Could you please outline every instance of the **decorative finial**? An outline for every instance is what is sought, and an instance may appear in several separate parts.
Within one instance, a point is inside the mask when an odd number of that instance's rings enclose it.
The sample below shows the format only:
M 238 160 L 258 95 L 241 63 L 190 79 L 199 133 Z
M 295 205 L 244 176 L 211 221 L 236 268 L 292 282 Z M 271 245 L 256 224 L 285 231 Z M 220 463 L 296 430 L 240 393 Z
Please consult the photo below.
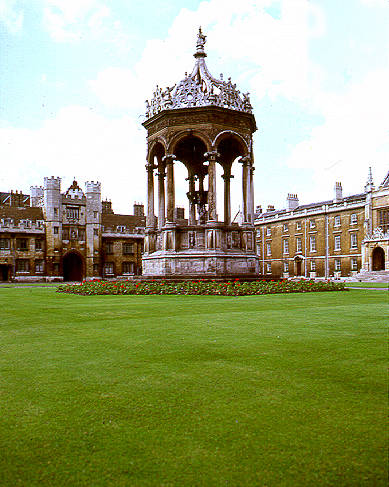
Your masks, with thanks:
M 204 50 L 204 46 L 206 42 L 206 36 L 202 32 L 201 26 L 200 28 L 199 26 L 199 31 L 197 37 L 196 49 L 196 53 L 193 55 L 196 57 L 205 57 L 206 55 Z
M 373 190 L 374 188 L 374 183 L 373 181 L 372 170 L 370 166 L 369 168 L 367 182 L 365 186 L 365 192 L 368 192 Z

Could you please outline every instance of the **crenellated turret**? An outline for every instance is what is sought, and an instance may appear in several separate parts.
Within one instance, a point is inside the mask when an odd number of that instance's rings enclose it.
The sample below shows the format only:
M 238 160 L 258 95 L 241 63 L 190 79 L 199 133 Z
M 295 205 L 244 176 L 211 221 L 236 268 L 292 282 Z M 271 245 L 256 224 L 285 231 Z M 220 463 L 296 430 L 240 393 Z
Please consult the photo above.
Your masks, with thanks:
M 101 183 L 92 181 L 85 182 L 86 194 L 86 276 L 94 276 L 94 266 L 100 266 L 99 258 L 95 255 L 96 251 L 100 252 L 101 246 L 101 214 L 102 210 L 101 195 Z

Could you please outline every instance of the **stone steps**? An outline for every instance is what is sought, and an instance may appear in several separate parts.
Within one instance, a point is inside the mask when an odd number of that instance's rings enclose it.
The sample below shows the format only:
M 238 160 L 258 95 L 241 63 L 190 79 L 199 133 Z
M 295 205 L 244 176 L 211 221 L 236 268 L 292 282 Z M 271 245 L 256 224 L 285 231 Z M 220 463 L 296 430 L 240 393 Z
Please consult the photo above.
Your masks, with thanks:
M 357 282 L 363 281 L 364 282 L 389 283 L 389 271 L 361 271 L 353 277 L 352 281 Z

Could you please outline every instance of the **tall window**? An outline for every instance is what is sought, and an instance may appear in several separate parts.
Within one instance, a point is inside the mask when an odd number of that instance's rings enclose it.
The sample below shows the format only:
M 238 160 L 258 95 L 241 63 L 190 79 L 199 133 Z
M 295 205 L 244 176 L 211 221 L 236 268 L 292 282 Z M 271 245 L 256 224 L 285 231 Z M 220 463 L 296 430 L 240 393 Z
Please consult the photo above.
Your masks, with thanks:
M 283 269 L 284 267 L 284 273 L 288 273 L 289 271 L 289 264 L 288 262 L 284 262 Z
M 339 227 L 341 224 L 341 219 L 340 215 L 336 215 L 334 218 L 334 225 L 335 227 Z
M 106 242 L 105 247 L 105 248 L 107 254 L 112 254 L 113 252 L 113 242 Z
M 76 207 L 67 206 L 66 209 L 66 218 L 69 220 L 76 221 L 74 220 L 79 220 L 79 208 L 78 206 Z
M 28 239 L 24 238 L 19 238 L 16 240 L 16 244 L 17 250 L 22 251 L 27 251 L 28 249 Z
M 56 226 L 54 227 L 53 228 L 53 233 L 55 234 L 59 234 L 59 228 L 60 227 Z
M 272 244 L 268 243 L 266 245 L 266 250 L 267 256 L 271 256 L 271 245 Z
M 126 228 L 126 227 L 122 225 L 118 225 L 120 226 L 117 226 L 117 231 L 119 232 L 123 232 L 121 233 L 125 232 Z
M 297 237 L 296 240 L 296 250 L 297 252 L 301 252 L 302 250 L 302 239 L 299 237 Z
M 134 263 L 132 262 L 123 262 L 122 265 L 122 273 L 125 274 L 133 274 L 134 272 Z
M 358 246 L 357 237 L 357 233 L 351 233 L 350 236 L 350 246 L 352 249 L 356 249 Z
M 341 250 L 341 237 L 340 235 L 336 235 L 334 238 L 334 250 L 337 251 Z
M 353 225 L 357 224 L 358 222 L 358 218 L 356 213 L 354 213 L 350 215 L 350 224 Z
M 271 236 L 271 227 L 267 226 L 269 227 L 266 227 L 266 234 L 267 236 Z
M 341 260 L 339 259 L 335 259 L 335 271 L 340 271 L 341 269 Z
M 288 225 L 286 222 L 283 226 L 283 232 L 286 233 L 288 232 Z
M 296 231 L 300 231 L 302 227 L 301 222 L 299 221 L 297 222 L 296 223 Z
M 44 263 L 43 259 L 40 259 L 35 261 L 35 272 L 38 273 L 43 273 L 44 271 Z
M 379 210 L 379 216 L 378 221 L 379 219 L 379 225 L 384 233 L 387 232 L 387 231 L 389 227 L 389 209 L 385 208 L 387 209 Z
M 313 272 L 317 271 L 316 270 L 316 262 L 315 260 L 311 260 L 310 263 L 310 270 Z
M 314 236 L 310 236 L 310 251 L 312 252 L 316 251 L 316 237 Z
M 284 239 L 283 242 L 283 252 L 284 254 L 288 254 L 289 252 L 289 243 L 287 239 Z
M 0 238 L 0 250 L 6 250 L 10 249 L 10 239 L 4 238 Z
M 29 272 L 29 260 L 27 259 L 16 259 L 16 272 Z
M 266 263 L 266 271 L 267 273 L 271 273 L 271 263 Z
M 310 219 L 312 220 L 309 220 L 309 226 L 311 229 L 316 228 L 316 223 L 314 219 Z
M 351 261 L 351 270 L 353 271 L 357 271 L 358 269 L 358 265 L 357 258 L 352 258 Z
M 123 243 L 123 246 L 122 251 L 124 255 L 133 254 L 134 250 L 133 249 L 133 244 L 131 243 Z
M 107 275 L 113 275 L 114 273 L 114 264 L 108 262 L 104 264 L 104 274 Z
M 42 250 L 43 248 L 43 244 L 42 239 L 35 239 L 35 249 L 38 250 Z

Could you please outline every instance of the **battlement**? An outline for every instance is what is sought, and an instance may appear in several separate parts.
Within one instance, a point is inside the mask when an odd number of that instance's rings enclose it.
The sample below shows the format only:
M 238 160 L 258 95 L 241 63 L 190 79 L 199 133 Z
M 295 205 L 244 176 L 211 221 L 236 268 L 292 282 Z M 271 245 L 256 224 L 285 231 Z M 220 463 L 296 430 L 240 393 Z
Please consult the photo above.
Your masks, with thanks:
M 56 177 L 52 176 L 50 177 L 45 177 L 44 180 L 44 189 L 47 190 L 56 190 L 60 191 L 61 185 L 61 179 L 60 177 Z
M 31 197 L 40 197 L 44 195 L 44 190 L 43 186 L 30 186 L 30 191 Z
M 101 182 L 87 181 L 85 183 L 86 193 L 101 193 Z

